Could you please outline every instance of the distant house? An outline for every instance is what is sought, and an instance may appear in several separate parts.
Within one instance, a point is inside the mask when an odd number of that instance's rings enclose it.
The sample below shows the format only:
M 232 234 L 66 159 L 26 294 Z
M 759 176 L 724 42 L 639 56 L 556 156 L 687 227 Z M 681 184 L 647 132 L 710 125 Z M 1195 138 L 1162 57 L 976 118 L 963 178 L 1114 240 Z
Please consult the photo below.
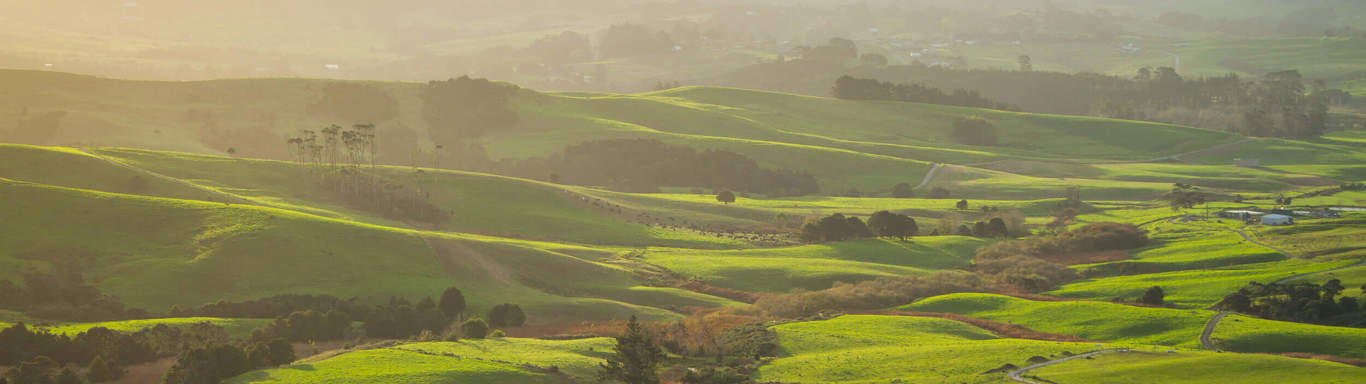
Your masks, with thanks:
M 1241 167 L 1260 167 L 1260 160 L 1253 158 L 1249 159 L 1237 158 L 1234 161 L 1236 166 Z
M 1262 217 L 1261 221 L 1263 225 L 1281 226 L 1284 225 L 1294 225 L 1294 219 L 1290 216 L 1275 214 L 1270 214 Z

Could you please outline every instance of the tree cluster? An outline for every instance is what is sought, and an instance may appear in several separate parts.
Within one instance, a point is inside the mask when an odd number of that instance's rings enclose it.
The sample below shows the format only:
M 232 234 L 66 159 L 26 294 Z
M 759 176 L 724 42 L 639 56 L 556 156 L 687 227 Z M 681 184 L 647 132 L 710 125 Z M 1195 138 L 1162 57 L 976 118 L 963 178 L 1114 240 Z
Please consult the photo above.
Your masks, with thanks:
M 814 177 L 804 172 L 761 168 L 755 160 L 734 152 L 710 149 L 699 151 L 686 147 L 671 146 L 654 139 L 609 139 L 585 142 L 567 147 L 561 152 L 546 158 L 533 158 L 502 165 L 504 173 L 524 177 L 542 179 L 551 174 L 558 175 L 559 182 L 580 185 L 605 186 L 616 190 L 630 192 L 658 192 L 660 187 L 697 187 L 785 196 L 803 195 L 819 192 L 819 185 Z
M 805 242 L 829 242 L 869 238 L 874 237 L 873 233 L 865 223 L 857 217 L 847 217 L 842 214 L 837 213 L 805 224 L 802 228 L 800 237 Z
M 397 102 L 392 95 L 377 86 L 362 83 L 346 82 L 330 82 L 322 88 L 320 99 L 308 107 L 309 112 L 322 118 L 371 123 L 379 123 L 391 120 L 398 116 Z
M 880 237 L 886 237 L 897 238 L 904 241 L 908 238 L 913 236 L 919 231 L 919 227 L 914 219 L 906 215 L 898 214 L 883 210 L 876 212 L 871 215 L 867 223 L 868 228 L 876 235 Z
M 1009 110 L 1018 110 L 1013 106 L 1001 103 L 986 97 L 977 91 L 965 89 L 955 89 L 952 93 L 947 93 L 938 88 L 931 87 L 920 84 L 897 84 L 870 79 L 861 79 L 846 75 L 837 79 L 832 90 L 833 96 L 841 99 L 856 100 L 889 100 L 909 102 Z
M 829 95 L 832 80 L 841 89 L 835 95 L 840 98 L 897 100 L 880 80 L 919 84 L 925 88 L 972 90 L 990 96 L 991 101 L 1026 112 L 1100 116 L 1180 124 L 1240 133 L 1253 136 L 1312 137 L 1339 123 L 1326 119 L 1326 105 L 1350 102 L 1350 94 L 1322 89 L 1306 95 L 1304 79 L 1295 71 L 1276 72 L 1258 68 L 1246 68 L 1248 72 L 1267 74 L 1251 79 L 1231 75 L 1216 77 L 1185 79 L 1172 68 L 1148 68 L 1139 70 L 1134 76 L 1117 76 L 1087 73 L 977 69 L 956 69 L 914 62 L 908 65 L 846 67 L 820 64 L 808 61 L 789 61 L 757 64 L 734 71 L 721 81 L 730 86 L 796 92 L 815 95 Z M 963 104 L 982 107 L 981 102 Z
M 168 369 L 162 378 L 161 384 L 219 384 L 225 379 L 233 377 L 254 369 L 273 367 L 293 362 L 295 358 L 291 344 L 283 339 L 277 339 L 267 342 L 258 342 L 245 347 L 229 344 L 220 344 L 187 350 L 177 358 L 175 364 Z
M 7 309 L 25 312 L 33 316 L 47 319 L 84 322 L 120 320 L 147 316 L 147 312 L 136 309 L 126 309 L 117 297 L 103 294 L 93 287 L 84 283 L 78 268 L 69 266 L 58 268 L 53 273 L 33 270 L 23 272 L 21 276 L 22 284 L 16 284 L 6 280 L 0 280 L 0 309 Z
M 262 341 L 280 339 L 297 342 L 338 340 L 346 338 L 352 334 L 351 318 L 348 314 L 335 310 L 324 313 L 312 310 L 308 310 L 293 313 L 284 317 L 277 317 L 273 322 L 253 331 L 251 336 L 252 340 Z
M 1356 298 L 1348 296 L 1340 296 L 1346 289 L 1338 279 L 1331 279 L 1322 284 L 1304 283 L 1282 284 L 1277 283 L 1263 284 L 1253 282 L 1235 292 L 1224 297 L 1217 306 L 1222 309 L 1274 320 L 1331 325 L 1358 325 L 1366 323 L 1366 310 Z M 1362 292 L 1366 292 L 1365 285 Z
M 1073 254 L 1130 249 L 1146 245 L 1148 241 L 1146 232 L 1132 225 L 1106 222 L 1089 224 L 1077 229 L 1049 235 L 999 242 L 978 249 L 975 258 L 974 270 L 988 279 L 1003 284 L 1031 291 L 1044 291 L 1076 277 L 1075 272 L 1064 265 L 1072 259 L 1068 256 Z
M 201 346 L 224 341 L 228 338 L 221 328 L 205 323 L 184 327 L 172 327 L 161 325 L 131 333 L 120 333 L 99 326 L 78 334 L 74 338 L 34 329 L 20 323 L 0 331 L 0 365 L 22 366 L 27 362 L 49 361 L 58 364 L 71 364 L 89 367 L 89 379 L 95 383 L 117 379 L 123 375 L 123 367 L 152 361 L 164 356 L 173 356 L 185 347 Z M 21 376 L 35 375 L 41 376 L 48 371 L 29 363 L 31 371 L 25 374 L 23 368 L 9 373 Z M 12 381 L 16 383 L 33 381 Z
M 438 143 L 455 143 L 463 140 L 477 138 L 489 133 L 512 128 L 519 120 L 518 115 L 509 106 L 510 100 L 521 90 L 514 85 L 492 82 L 486 79 L 472 79 L 466 75 L 456 79 L 430 82 L 423 90 L 421 97 L 424 102 L 422 111 L 422 115 L 429 125 L 431 138 Z
M 392 298 L 388 305 L 375 307 L 365 318 L 363 327 L 367 336 L 372 337 L 396 339 L 409 337 L 425 331 L 436 332 L 441 332 L 447 328 L 452 320 L 437 308 L 437 304 L 429 298 L 425 298 L 416 305 L 410 304 L 407 300 L 400 298 Z

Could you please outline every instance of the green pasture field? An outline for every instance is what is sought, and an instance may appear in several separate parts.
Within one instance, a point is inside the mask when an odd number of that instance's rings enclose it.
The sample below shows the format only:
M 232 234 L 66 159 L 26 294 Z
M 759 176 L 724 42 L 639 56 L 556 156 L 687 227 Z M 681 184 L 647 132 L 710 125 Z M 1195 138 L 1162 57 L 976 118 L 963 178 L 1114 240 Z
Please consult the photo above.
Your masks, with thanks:
M 924 299 L 897 309 L 912 311 L 954 313 L 972 317 L 1015 324 L 1037 331 L 1077 336 L 1085 339 L 1112 342 L 1173 346 L 1188 348 L 1200 348 L 1200 334 L 1206 322 L 1217 313 L 1212 311 L 1188 309 L 1146 308 L 1113 303 L 1089 301 L 1036 301 L 992 294 L 963 293 L 938 296 Z
M 650 249 L 644 256 L 646 261 L 715 286 L 749 291 L 782 293 L 795 289 L 816 290 L 828 288 L 836 282 L 854 282 L 882 277 L 926 274 L 935 270 L 951 269 L 968 265 L 977 247 L 987 244 L 986 240 L 954 236 L 916 238 L 907 242 L 880 239 L 852 241 L 778 248 L 715 251 L 659 248 Z
M 1196 384 L 1224 382 L 1279 384 L 1284 383 L 1366 383 L 1361 368 L 1343 364 L 1311 359 L 1299 359 L 1257 354 L 1235 354 L 1185 350 L 1170 352 L 1160 349 L 1102 354 L 1089 359 L 1079 359 L 1037 369 L 1028 374 L 1057 384 L 1090 383 L 1121 384 L 1159 383 L 1166 384 Z
M 1180 271 L 1087 279 L 1067 284 L 1046 294 L 1072 298 L 1095 300 L 1110 300 L 1116 298 L 1131 300 L 1141 296 L 1143 292 L 1153 286 L 1163 287 L 1168 305 L 1180 308 L 1204 308 L 1215 304 L 1225 296 L 1253 281 L 1266 283 L 1296 274 L 1326 270 L 1352 264 L 1355 260 L 1348 260 L 1318 263 L 1295 259 L 1200 270 Z
M 779 357 L 760 367 L 757 379 L 761 381 L 816 383 L 884 383 L 899 379 L 907 382 L 924 383 L 995 382 L 1004 381 L 1004 373 L 986 375 L 982 372 L 1010 363 L 1019 366 L 1029 365 L 1025 361 L 1033 356 L 1060 357 L 1063 352 L 1081 353 L 1104 348 L 1090 343 L 1067 343 L 1001 338 L 982 329 L 951 320 L 932 318 L 888 316 L 842 316 L 831 320 L 793 323 L 771 327 L 777 333 L 780 347 Z

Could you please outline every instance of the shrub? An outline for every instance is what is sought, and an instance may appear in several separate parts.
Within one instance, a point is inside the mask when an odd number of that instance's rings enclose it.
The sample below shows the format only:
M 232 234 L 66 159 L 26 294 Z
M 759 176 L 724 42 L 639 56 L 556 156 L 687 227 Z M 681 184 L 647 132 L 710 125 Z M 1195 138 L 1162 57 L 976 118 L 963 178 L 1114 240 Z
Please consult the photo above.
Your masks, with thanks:
M 494 307 L 488 312 L 488 323 L 490 327 L 496 327 L 520 326 L 525 325 L 526 317 L 519 305 L 509 303 L 505 303 Z
M 914 197 L 914 191 L 912 186 L 908 183 L 899 183 L 894 186 L 891 193 L 893 197 L 898 198 L 910 198 Z
M 495 329 L 494 331 L 490 333 L 488 337 L 491 338 L 502 338 L 506 337 L 506 335 L 504 331 L 500 329 Z
M 1139 301 L 1142 304 L 1157 306 L 1163 305 L 1165 294 L 1163 289 L 1159 286 L 1153 286 L 1146 291 Z
M 483 319 L 477 318 L 473 318 L 464 322 L 461 327 L 464 337 L 472 339 L 484 339 L 489 333 L 489 326 Z
M 103 356 L 97 356 L 92 361 L 88 368 L 87 378 L 92 382 L 96 383 L 116 380 L 124 375 L 124 370 L 120 367 L 108 363 Z

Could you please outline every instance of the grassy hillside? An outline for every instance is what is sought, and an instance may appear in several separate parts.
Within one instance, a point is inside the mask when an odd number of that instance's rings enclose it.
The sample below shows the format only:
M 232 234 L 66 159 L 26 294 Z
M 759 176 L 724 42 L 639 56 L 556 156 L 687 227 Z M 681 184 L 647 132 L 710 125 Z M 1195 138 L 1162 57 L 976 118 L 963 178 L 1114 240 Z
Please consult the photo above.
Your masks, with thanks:
M 1029 374 L 1056 383 L 1096 383 L 1131 384 L 1150 383 L 1191 384 L 1221 382 L 1256 383 L 1366 383 L 1366 379 L 1362 379 L 1362 368 L 1324 361 L 1251 354 L 1222 354 L 1210 352 L 1181 351 L 1172 353 L 1158 350 L 1098 355 L 1089 359 L 1080 359 L 1038 369 Z
M 778 336 L 781 356 L 761 367 L 758 374 L 759 381 L 818 383 L 883 383 L 898 379 L 908 382 L 927 383 L 991 382 L 1004 379 L 1004 374 L 986 374 L 982 373 L 1007 363 L 1022 366 L 1032 356 L 1057 356 L 1064 352 L 1080 353 L 1099 348 L 1092 344 L 1049 342 L 1000 338 L 984 330 L 962 323 L 945 319 L 888 316 L 844 316 L 831 320 L 785 324 L 773 327 Z
M 149 319 L 86 323 L 67 323 L 50 326 L 43 326 L 37 327 L 55 334 L 67 335 L 73 337 L 92 328 L 101 327 L 118 332 L 132 333 L 147 328 L 152 328 L 162 324 L 173 327 L 185 327 L 196 324 L 205 323 L 223 327 L 228 336 L 237 339 L 244 339 L 250 335 L 253 330 L 266 325 L 273 320 L 261 319 L 240 319 L 192 317 L 186 318 Z
M 1079 270 L 1090 274 L 1107 275 L 1126 275 L 1186 270 L 1282 260 L 1286 257 L 1268 248 L 1247 242 L 1234 232 L 1218 228 L 1185 224 L 1161 223 L 1149 228 L 1150 246 L 1131 251 L 1132 259 L 1103 263 L 1075 266 Z
M 881 277 L 923 274 L 935 270 L 951 269 L 968 265 L 976 248 L 989 242 L 980 239 L 952 236 L 919 238 L 909 242 L 890 240 L 866 240 L 776 248 L 716 251 L 675 249 L 652 249 L 644 255 L 646 261 L 715 286 L 749 291 L 782 293 L 795 289 L 816 290 L 828 288 L 836 282 L 854 282 Z
M 1078 336 L 1085 339 L 1195 348 L 1200 348 L 1199 337 L 1204 324 L 1216 313 L 1211 311 L 1152 308 L 1144 308 L 1104 302 L 1076 301 L 1035 301 L 998 295 L 965 293 L 938 296 L 922 300 L 898 309 L 914 311 L 955 313 L 973 317 L 1016 324 L 1038 331 Z
M 933 162 L 975 164 L 1007 159 L 1050 159 L 1070 161 L 1145 160 L 1194 151 L 1238 140 L 1225 133 L 1169 125 L 1085 117 L 1030 114 L 900 102 L 854 101 L 727 88 L 689 87 L 635 95 L 520 92 L 511 103 L 521 118 L 517 126 L 480 139 L 492 158 L 540 157 L 585 140 L 632 137 L 658 139 L 675 145 L 732 150 L 758 160 L 763 166 L 808 171 L 817 177 L 828 194 L 850 189 L 883 190 L 899 182 L 918 183 Z M 244 157 L 287 158 L 284 137 L 303 129 L 316 129 L 331 123 L 352 124 L 311 107 L 322 100 L 322 89 L 334 80 L 264 79 L 176 82 L 121 81 L 56 73 L 0 70 L 0 79 L 11 86 L 0 102 L 20 108 L 0 112 L 0 140 L 38 144 L 107 145 L 221 154 L 231 148 Z M 421 83 L 356 82 L 391 96 L 395 113 L 380 122 L 380 160 L 390 163 L 429 163 L 412 151 L 434 145 L 422 112 Z M 1174 171 L 1116 179 L 1130 184 L 1078 179 L 1074 174 L 1066 183 L 1048 182 L 1049 178 L 1029 178 L 963 185 L 964 198 L 1042 198 L 1023 184 L 1040 183 L 1050 188 L 1074 184 L 1096 187 L 1112 198 L 1152 195 L 1159 184 L 1190 177 Z M 965 116 L 982 116 L 999 126 L 1001 145 L 990 147 L 963 146 L 951 141 L 952 121 Z M 63 114 L 53 129 L 20 132 L 4 124 L 54 113 Z M 1260 186 L 1251 180 L 1230 180 L 1224 187 Z M 1006 178 L 1012 175 L 977 171 L 975 178 Z M 1270 180 L 1285 180 L 1263 173 Z
M 14 235 L 0 239 L 0 261 L 17 268 L 5 268 L 0 278 L 13 279 L 22 267 L 42 268 L 57 260 L 77 260 L 85 269 L 85 278 L 104 292 L 118 296 L 129 306 L 164 312 L 172 305 L 191 306 L 222 300 L 244 300 L 284 293 L 325 294 L 379 301 L 391 295 L 410 297 L 432 296 L 452 285 L 462 287 L 474 308 L 487 308 L 501 302 L 517 302 L 528 308 L 532 321 L 623 318 L 633 312 L 652 318 L 671 318 L 677 315 L 655 307 L 722 306 L 728 301 L 678 290 L 637 288 L 628 270 L 583 260 L 562 252 L 585 254 L 598 251 L 573 246 L 400 229 L 326 218 L 273 208 L 112 194 L 0 180 L 0 193 L 6 201 L 26 201 L 0 207 L 5 231 Z
M 548 341 L 532 339 L 500 338 L 479 340 L 464 340 L 457 342 L 414 343 L 376 349 L 347 352 L 319 361 L 298 362 L 286 367 L 250 372 L 227 381 L 231 383 L 371 383 L 376 382 L 401 383 L 456 382 L 485 383 L 566 383 L 591 381 L 595 376 L 598 365 L 604 360 L 614 344 L 611 338 L 598 338 L 564 341 Z
M 1317 263 L 1310 261 L 1293 259 L 1281 261 L 1249 264 L 1228 267 L 1089 279 L 1067 284 L 1047 294 L 1058 296 L 1093 300 L 1132 299 L 1139 297 L 1147 289 L 1153 286 L 1163 286 L 1168 304 L 1180 308 L 1204 308 L 1212 305 L 1251 281 L 1266 283 L 1301 273 L 1321 271 L 1352 264 L 1355 260 L 1349 260 Z
M 952 313 L 1020 325 L 1038 331 L 1078 336 L 1087 339 L 1114 342 L 1170 346 L 1201 349 L 1200 336 L 1206 324 L 1217 312 L 1204 310 L 1139 307 L 1113 303 L 1088 301 L 1036 301 L 989 294 L 952 294 L 928 298 L 900 308 L 905 310 Z M 1299 352 L 1354 357 L 1362 357 L 1366 352 L 1366 330 L 1278 321 L 1234 315 L 1221 320 L 1210 339 L 1220 350 L 1244 353 L 1276 353 Z
M 437 228 L 448 231 L 599 244 L 717 247 L 736 246 L 744 243 L 662 230 L 625 222 L 621 216 L 582 201 L 583 196 L 559 186 L 519 179 L 472 173 L 423 169 L 419 172 L 406 167 L 380 167 L 363 171 L 427 194 L 431 203 L 451 213 L 450 220 Z M 123 162 L 247 199 L 260 204 L 342 219 L 401 227 L 409 225 L 351 208 L 315 181 L 316 168 L 295 163 L 125 149 L 101 148 L 94 152 Z

